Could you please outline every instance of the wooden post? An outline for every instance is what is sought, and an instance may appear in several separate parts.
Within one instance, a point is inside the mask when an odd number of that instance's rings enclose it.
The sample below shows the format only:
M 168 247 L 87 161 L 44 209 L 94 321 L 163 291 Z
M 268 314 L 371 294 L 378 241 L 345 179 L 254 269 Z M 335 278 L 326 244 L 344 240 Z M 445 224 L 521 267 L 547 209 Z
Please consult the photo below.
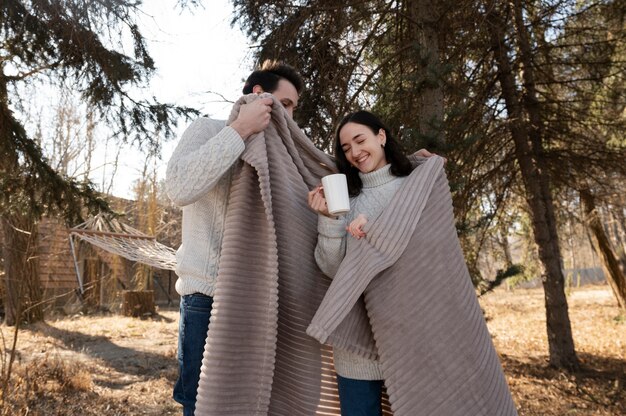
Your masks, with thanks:
M 136 291 L 128 290 L 123 292 L 123 305 L 122 312 L 124 316 L 140 317 L 148 315 L 154 315 L 155 311 L 154 292 L 151 290 L 140 290 Z
M 100 275 L 98 276 L 99 284 L 99 307 L 102 311 L 104 309 L 105 299 L 105 289 L 104 282 L 106 269 L 105 271 L 105 263 L 103 260 L 99 260 L 101 261 L 100 268 Z

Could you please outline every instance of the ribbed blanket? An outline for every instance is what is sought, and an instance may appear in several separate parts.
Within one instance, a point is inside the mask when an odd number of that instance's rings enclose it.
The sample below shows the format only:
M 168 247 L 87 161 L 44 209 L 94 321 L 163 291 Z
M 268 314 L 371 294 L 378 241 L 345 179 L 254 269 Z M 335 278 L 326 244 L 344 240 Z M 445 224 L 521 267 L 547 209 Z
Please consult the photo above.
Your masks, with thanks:
M 267 129 L 246 141 L 246 148 L 235 170 L 229 198 L 212 315 L 206 342 L 195 415 L 340 415 L 330 349 L 304 333 L 328 288 L 329 281 L 318 269 L 313 255 L 317 237 L 317 215 L 307 207 L 306 193 L 320 182 L 320 177 L 334 172 L 334 161 L 317 149 L 286 113 L 278 101 L 273 103 L 272 120 Z M 241 98 L 234 106 L 229 121 L 233 122 L 241 105 L 256 99 L 256 94 Z
M 456 232 L 450 193 L 441 158 L 433 156 L 415 169 L 379 217 L 365 226 L 366 238 L 360 240 L 347 253 L 307 332 L 322 342 L 370 356 L 379 355 L 394 416 L 470 416 L 474 415 L 505 416 L 517 414 L 508 387 L 473 288 Z M 364 310 L 358 300 L 364 295 Z

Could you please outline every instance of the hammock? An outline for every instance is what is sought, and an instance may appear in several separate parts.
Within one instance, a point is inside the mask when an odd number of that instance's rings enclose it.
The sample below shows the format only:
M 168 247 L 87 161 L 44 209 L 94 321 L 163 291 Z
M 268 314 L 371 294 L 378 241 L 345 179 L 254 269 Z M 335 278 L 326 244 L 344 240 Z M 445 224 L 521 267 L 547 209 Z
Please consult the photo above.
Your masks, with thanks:
M 83 280 L 79 270 L 75 247 L 74 238 L 86 241 L 108 252 L 119 255 L 129 260 L 166 270 L 175 270 L 176 265 L 175 250 L 158 242 L 154 236 L 147 235 L 113 218 L 99 214 L 89 220 L 69 230 L 69 237 L 76 273 L 81 294 L 84 293 Z

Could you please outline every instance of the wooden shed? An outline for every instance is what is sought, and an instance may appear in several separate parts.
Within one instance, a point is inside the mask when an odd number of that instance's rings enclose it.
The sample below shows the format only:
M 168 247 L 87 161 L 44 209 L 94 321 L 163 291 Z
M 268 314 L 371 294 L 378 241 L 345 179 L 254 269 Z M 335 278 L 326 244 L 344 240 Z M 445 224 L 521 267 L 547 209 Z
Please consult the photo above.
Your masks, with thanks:
M 178 302 L 178 296 L 174 289 L 175 275 L 173 271 L 175 264 L 174 250 L 157 242 L 155 238 L 150 236 L 136 237 L 141 233 L 118 220 L 109 221 L 101 217 L 94 217 L 77 228 L 68 228 L 61 220 L 53 218 L 45 218 L 40 221 L 37 241 L 39 274 L 44 293 L 44 298 L 50 307 L 64 307 L 68 313 L 85 306 L 115 310 L 121 307 L 121 292 L 135 287 L 134 277 L 140 264 L 148 264 L 154 267 L 150 274 L 156 304 L 172 304 Z M 158 245 L 161 261 L 146 259 L 146 247 L 150 247 Z M 148 244 L 141 245 L 139 250 L 136 245 L 123 243 L 128 240 L 145 240 Z M 133 255 L 132 250 L 140 251 L 140 255 Z

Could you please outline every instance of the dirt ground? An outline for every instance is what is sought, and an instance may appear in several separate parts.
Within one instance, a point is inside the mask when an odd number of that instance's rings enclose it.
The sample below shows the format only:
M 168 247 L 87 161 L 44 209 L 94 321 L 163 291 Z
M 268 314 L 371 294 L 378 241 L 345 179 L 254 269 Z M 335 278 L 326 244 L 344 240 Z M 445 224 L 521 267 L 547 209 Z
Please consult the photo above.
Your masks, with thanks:
M 170 398 L 177 371 L 176 359 L 177 309 L 159 309 L 157 316 L 143 320 L 112 315 L 72 316 L 27 326 L 19 332 L 17 347 L 18 354 L 13 367 L 13 376 L 6 393 L 1 415 L 181 415 L 181 408 Z M 480 299 L 520 415 L 626 415 L 626 318 L 621 314 L 607 286 L 592 286 L 571 291 L 568 299 L 576 349 L 583 369 L 573 375 L 547 366 L 547 342 L 543 293 L 541 289 L 507 291 L 499 290 Z M 14 329 L 2 325 L 1 330 L 5 350 L 10 347 Z M 7 355 L 2 360 L 2 374 L 6 374 Z

